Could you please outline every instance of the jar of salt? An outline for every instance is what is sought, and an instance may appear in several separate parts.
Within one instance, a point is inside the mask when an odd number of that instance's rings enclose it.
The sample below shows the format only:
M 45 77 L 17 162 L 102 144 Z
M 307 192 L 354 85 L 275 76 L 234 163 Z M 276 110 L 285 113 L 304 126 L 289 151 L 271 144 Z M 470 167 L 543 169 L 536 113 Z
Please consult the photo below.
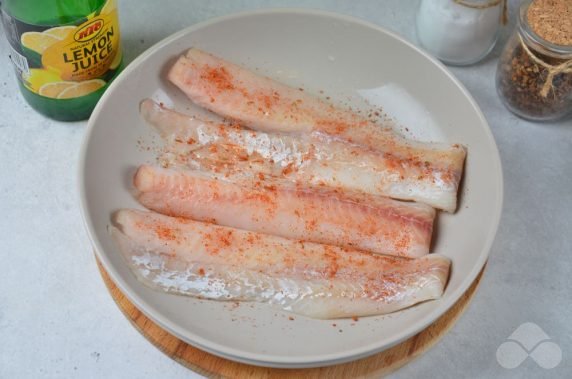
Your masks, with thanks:
M 416 25 L 418 40 L 424 48 L 445 63 L 453 65 L 467 65 L 475 63 L 485 57 L 492 49 L 496 42 L 500 24 L 502 20 L 506 15 L 506 0 L 422 0 L 418 9 L 416 20 Z

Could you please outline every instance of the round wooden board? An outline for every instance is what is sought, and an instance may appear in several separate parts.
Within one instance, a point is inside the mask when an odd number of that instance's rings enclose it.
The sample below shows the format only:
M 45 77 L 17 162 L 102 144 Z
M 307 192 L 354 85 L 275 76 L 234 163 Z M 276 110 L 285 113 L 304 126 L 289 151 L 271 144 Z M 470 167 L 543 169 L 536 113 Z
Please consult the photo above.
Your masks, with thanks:
M 130 302 L 114 284 L 101 264 L 98 259 L 97 263 L 103 279 L 113 298 L 122 312 L 131 322 L 137 330 L 141 333 L 154 345 L 164 353 L 176 361 L 190 369 L 204 376 L 221 378 L 317 378 L 378 377 L 386 375 L 411 361 L 428 350 L 447 333 L 464 312 L 474 295 L 480 283 L 486 265 L 466 292 L 449 311 L 423 331 L 394 347 L 366 358 L 343 364 L 324 367 L 305 369 L 281 369 L 253 366 L 224 359 L 198 349 L 182 341 L 166 331 L 149 319 Z

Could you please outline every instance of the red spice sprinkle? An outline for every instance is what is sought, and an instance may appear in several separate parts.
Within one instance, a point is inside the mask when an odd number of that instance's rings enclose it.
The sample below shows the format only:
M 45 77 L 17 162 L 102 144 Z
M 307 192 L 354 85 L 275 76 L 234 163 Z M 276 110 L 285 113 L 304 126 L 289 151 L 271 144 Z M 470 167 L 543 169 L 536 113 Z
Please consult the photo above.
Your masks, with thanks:
M 411 244 L 411 237 L 407 235 L 402 235 L 397 238 L 395 244 L 395 248 L 399 251 L 406 251 L 409 247 Z
M 317 220 L 313 219 L 315 220 L 310 220 L 306 221 L 305 225 L 307 230 L 312 231 L 316 230 L 317 226 Z
M 262 96 L 262 98 L 265 108 L 266 109 L 268 110 L 269 109 L 272 107 L 272 98 L 270 96 L 266 95 Z
M 350 126 L 347 122 L 334 120 L 329 120 L 326 119 L 322 120 L 317 120 L 316 123 L 319 129 L 321 129 L 328 133 L 332 134 L 337 135 L 341 134 L 348 130 Z
M 248 234 L 246 238 L 246 241 L 247 243 L 252 245 L 255 241 L 254 236 L 252 234 Z
M 282 171 L 282 175 L 286 175 L 290 174 L 293 170 L 293 163 L 289 163 Z
M 198 273 L 200 276 L 204 276 L 205 274 L 205 270 L 203 268 L 199 268 Z
M 227 247 L 231 245 L 231 239 L 233 232 L 230 230 L 225 233 L 226 234 L 221 233 L 220 240 L 222 244 L 223 245 Z
M 187 224 L 191 223 L 191 220 L 188 219 L 183 217 L 178 216 L 174 218 L 180 223 Z
M 196 143 L 196 140 L 192 139 L 194 138 L 190 138 L 187 140 L 187 144 L 191 145 Z
M 325 252 L 324 257 L 329 261 L 329 265 L 328 265 L 326 274 L 329 278 L 333 278 L 336 274 L 338 271 L 340 267 L 338 261 L 338 256 L 335 251 L 334 251 L 329 247 L 325 246 Z
M 173 230 L 167 227 L 161 225 L 157 225 L 155 228 L 155 232 L 157 236 L 158 237 L 163 240 L 170 240 L 172 241 L 177 239 L 176 235 Z
M 232 82 L 232 77 L 225 67 L 211 67 L 207 66 L 206 71 L 199 77 L 206 80 L 215 85 L 217 89 L 222 90 L 231 90 L 235 88 Z
M 360 320 L 359 319 L 357 316 L 353 316 L 352 319 L 352 320 L 356 322 Z
M 262 93 L 258 95 L 258 99 L 259 105 L 258 111 L 262 113 L 268 112 L 275 105 L 279 102 L 280 98 L 280 96 L 278 92 L 274 91 L 273 93 L 269 95 L 269 94 Z

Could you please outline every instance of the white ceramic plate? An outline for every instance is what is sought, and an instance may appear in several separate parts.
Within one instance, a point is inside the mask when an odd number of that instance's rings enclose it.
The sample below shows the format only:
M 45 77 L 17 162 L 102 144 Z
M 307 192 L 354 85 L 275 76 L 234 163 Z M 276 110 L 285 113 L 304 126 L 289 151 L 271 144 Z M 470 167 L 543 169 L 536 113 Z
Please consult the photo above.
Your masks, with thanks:
M 151 319 L 186 342 L 223 357 L 252 364 L 279 367 L 308 367 L 340 363 L 373 354 L 400 342 L 422 330 L 450 308 L 475 279 L 486 260 L 499 222 L 502 199 L 502 175 L 498 151 L 486 121 L 474 100 L 457 80 L 439 63 L 399 37 L 374 25 L 345 16 L 306 10 L 267 10 L 229 16 L 198 24 L 163 40 L 136 59 L 112 84 L 97 106 L 89 122 L 80 162 L 80 190 L 85 222 L 97 254 L 112 279 L 129 299 Z M 433 251 L 451 257 L 453 264 L 451 277 L 442 299 L 425 303 L 391 315 L 350 320 L 323 321 L 294 316 L 257 304 L 235 304 L 200 300 L 157 292 L 145 287 L 136 280 L 120 256 L 107 231 L 113 210 L 128 207 L 141 208 L 131 195 L 131 178 L 135 168 L 143 162 L 154 163 L 154 152 L 140 148 L 155 143 L 153 133 L 139 117 L 138 104 L 144 97 L 152 97 L 185 111 L 192 106 L 177 89 L 165 81 L 165 71 L 173 60 L 191 46 L 198 47 L 292 85 L 301 86 L 316 94 L 330 95 L 334 101 L 360 105 L 361 96 L 373 103 L 382 102 L 386 110 L 420 139 L 438 139 L 465 144 L 469 151 L 458 213 L 439 215 Z

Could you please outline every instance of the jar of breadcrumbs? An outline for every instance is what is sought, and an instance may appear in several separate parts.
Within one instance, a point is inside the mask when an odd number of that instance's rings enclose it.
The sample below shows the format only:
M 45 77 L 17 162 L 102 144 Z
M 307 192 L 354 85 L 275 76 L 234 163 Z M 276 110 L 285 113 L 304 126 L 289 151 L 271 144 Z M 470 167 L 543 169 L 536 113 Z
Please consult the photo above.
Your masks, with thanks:
M 534 0 L 525 2 L 521 5 L 516 28 L 506 45 L 499 60 L 496 77 L 497 90 L 505 106 L 516 115 L 526 119 L 537 121 L 546 121 L 560 119 L 572 113 L 572 0 Z

